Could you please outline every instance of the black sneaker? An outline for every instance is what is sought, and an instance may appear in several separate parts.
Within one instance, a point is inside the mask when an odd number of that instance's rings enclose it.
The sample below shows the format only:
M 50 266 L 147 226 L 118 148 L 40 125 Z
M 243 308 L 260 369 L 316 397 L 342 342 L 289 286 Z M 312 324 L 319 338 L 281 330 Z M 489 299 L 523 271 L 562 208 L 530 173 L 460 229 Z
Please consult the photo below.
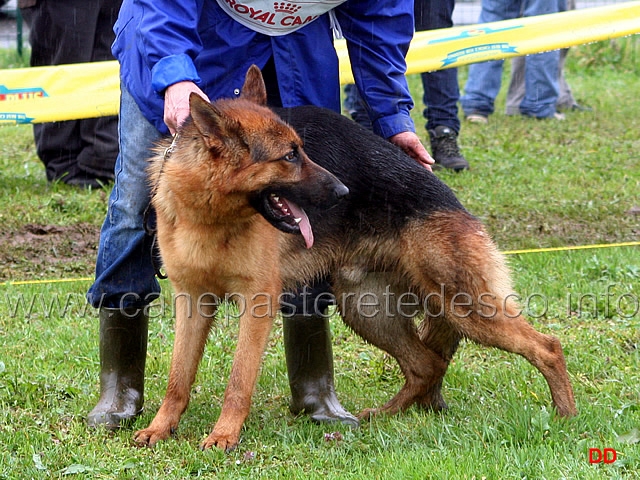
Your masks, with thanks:
M 431 143 L 431 155 L 435 161 L 434 169 L 445 168 L 459 171 L 469 169 L 469 164 L 461 153 L 457 141 L 457 133 L 448 127 L 444 126 L 438 126 L 433 130 L 429 130 L 429 134 Z

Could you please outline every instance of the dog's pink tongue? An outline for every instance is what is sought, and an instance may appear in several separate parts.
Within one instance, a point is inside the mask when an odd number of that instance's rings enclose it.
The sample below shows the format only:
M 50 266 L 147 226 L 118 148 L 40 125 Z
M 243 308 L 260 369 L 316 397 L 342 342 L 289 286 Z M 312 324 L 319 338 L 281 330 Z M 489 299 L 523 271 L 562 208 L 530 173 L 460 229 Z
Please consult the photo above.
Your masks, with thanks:
M 308 217 L 304 210 L 299 207 L 295 204 L 289 201 L 288 200 L 288 205 L 291 212 L 296 219 L 300 219 L 298 224 L 302 235 L 304 239 L 306 244 L 306 248 L 311 248 L 314 242 L 314 238 L 310 222 Z

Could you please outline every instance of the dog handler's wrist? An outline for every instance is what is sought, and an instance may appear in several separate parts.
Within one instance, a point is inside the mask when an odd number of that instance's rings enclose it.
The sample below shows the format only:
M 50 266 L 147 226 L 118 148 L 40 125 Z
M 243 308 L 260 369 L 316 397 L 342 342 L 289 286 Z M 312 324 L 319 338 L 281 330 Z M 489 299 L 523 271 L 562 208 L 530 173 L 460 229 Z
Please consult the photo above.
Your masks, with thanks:
M 384 138 L 388 139 L 400 133 L 407 132 L 416 132 L 415 125 L 408 111 L 402 111 L 390 115 L 382 116 L 375 119 L 372 126 L 375 133 Z
M 151 71 L 152 77 L 152 87 L 158 94 L 163 95 L 164 91 L 170 86 L 181 81 L 190 81 L 196 84 L 202 82 L 193 62 L 189 56 L 185 54 L 179 55 L 171 55 L 163 58 L 155 64 Z

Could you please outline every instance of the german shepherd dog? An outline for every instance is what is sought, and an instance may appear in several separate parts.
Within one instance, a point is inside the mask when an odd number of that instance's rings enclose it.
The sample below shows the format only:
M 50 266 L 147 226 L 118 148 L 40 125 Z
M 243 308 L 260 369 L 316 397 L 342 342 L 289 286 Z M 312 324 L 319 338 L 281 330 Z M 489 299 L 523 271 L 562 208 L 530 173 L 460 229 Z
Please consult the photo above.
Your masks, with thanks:
M 442 379 L 461 337 L 522 355 L 543 374 L 548 383 L 555 408 L 562 417 L 577 413 L 560 341 L 533 329 L 516 306 L 506 263 L 480 222 L 463 208 L 450 189 L 433 174 L 390 143 L 334 112 L 314 107 L 271 110 L 266 107 L 266 91 L 259 68 L 249 69 L 240 98 L 209 103 L 193 93 L 190 98 L 191 120 L 185 124 L 170 148 L 168 139 L 151 159 L 150 172 L 160 251 L 176 297 L 175 341 L 167 392 L 160 409 L 149 427 L 135 433 L 135 442 L 151 446 L 173 433 L 186 406 L 216 308 L 216 301 L 231 293 L 242 299 L 238 341 L 220 417 L 201 447 L 229 450 L 237 445 L 243 422 L 248 415 L 264 349 L 277 311 L 281 292 L 328 275 L 340 313 L 348 326 L 364 339 L 395 357 L 406 380 L 400 391 L 382 407 L 363 411 L 360 416 L 401 411 L 414 404 L 434 410 L 446 407 L 441 395 Z M 424 317 L 417 327 L 413 317 L 417 316 Z

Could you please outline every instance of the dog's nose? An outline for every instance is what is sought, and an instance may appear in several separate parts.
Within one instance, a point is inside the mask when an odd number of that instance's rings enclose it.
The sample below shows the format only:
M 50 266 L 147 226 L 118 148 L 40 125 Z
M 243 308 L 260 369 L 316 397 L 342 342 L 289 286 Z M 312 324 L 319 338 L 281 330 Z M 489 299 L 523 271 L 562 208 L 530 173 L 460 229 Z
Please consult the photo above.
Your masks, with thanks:
M 334 195 L 336 199 L 340 199 L 344 197 L 349 194 L 349 189 L 344 184 L 340 183 L 341 184 L 337 184 L 334 188 Z

